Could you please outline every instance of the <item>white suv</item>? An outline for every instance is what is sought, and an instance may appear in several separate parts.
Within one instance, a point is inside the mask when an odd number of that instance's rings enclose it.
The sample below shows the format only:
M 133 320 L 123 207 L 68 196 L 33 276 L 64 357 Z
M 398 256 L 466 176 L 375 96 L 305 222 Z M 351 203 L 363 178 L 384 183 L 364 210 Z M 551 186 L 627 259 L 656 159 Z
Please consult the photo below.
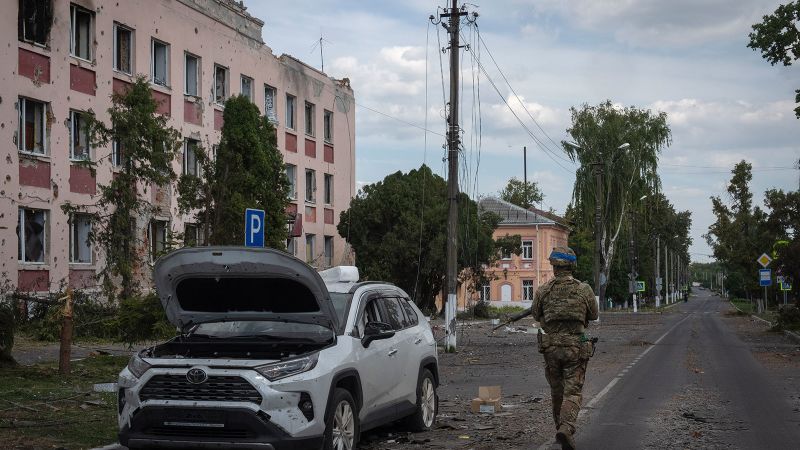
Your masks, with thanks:
M 169 320 L 181 330 L 181 334 L 165 343 L 143 350 L 134 356 L 118 378 L 119 443 L 132 448 L 159 447 L 181 448 L 198 447 L 275 449 L 304 448 L 355 449 L 361 432 L 405 417 L 415 431 L 431 429 L 437 413 L 438 363 L 436 345 L 429 323 L 403 290 L 387 283 L 359 282 L 356 267 L 338 267 L 319 273 L 302 261 L 277 250 L 230 247 L 203 247 L 177 250 L 157 261 L 154 274 L 157 290 Z

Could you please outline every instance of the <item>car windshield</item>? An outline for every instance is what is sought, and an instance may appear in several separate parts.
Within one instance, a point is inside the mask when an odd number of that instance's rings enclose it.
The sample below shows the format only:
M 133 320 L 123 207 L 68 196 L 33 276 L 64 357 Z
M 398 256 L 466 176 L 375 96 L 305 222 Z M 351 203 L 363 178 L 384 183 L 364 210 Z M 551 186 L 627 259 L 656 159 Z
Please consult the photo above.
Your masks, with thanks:
M 331 292 L 330 294 L 331 298 L 340 326 L 344 327 L 347 317 L 347 310 L 352 294 L 347 293 L 343 293 Z
M 215 338 L 257 338 L 281 340 L 293 340 L 313 342 L 327 342 L 333 339 L 334 334 L 332 330 L 320 325 L 295 322 L 284 322 L 264 320 L 260 321 L 233 321 L 204 323 L 199 325 L 192 331 L 191 335 Z

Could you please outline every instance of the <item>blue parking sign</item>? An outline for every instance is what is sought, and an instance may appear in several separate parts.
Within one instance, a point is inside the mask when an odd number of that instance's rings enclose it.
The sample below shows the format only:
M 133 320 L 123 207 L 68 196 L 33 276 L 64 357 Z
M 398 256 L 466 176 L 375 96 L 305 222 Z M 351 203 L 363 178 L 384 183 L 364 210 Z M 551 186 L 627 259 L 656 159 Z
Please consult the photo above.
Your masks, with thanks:
M 245 247 L 264 247 L 264 235 L 265 237 L 264 226 L 265 214 L 264 210 L 252 209 L 248 208 L 245 212 Z
M 771 269 L 760 269 L 759 272 L 759 280 L 760 286 L 764 287 L 771 286 L 772 282 L 771 275 Z

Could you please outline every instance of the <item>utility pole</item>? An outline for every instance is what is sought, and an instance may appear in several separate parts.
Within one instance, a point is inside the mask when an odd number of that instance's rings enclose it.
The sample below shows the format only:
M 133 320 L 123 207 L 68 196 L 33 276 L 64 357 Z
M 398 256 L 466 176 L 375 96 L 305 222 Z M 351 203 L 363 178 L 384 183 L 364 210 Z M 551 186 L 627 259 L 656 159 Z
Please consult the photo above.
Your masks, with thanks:
M 457 0 L 452 0 L 451 7 L 441 14 L 439 21 L 449 34 L 450 68 L 450 95 L 448 107 L 447 149 L 448 161 L 448 199 L 449 203 L 447 229 L 446 282 L 447 295 L 445 305 L 445 350 L 450 353 L 457 350 L 456 333 L 457 287 L 458 266 L 457 261 L 458 207 L 459 186 L 458 181 L 458 153 L 460 145 L 460 130 L 458 116 L 459 108 L 458 104 L 459 72 L 459 41 L 461 16 L 466 16 L 467 12 L 457 7 Z M 444 24 L 444 18 L 448 18 L 448 24 Z
M 602 190 L 602 182 L 603 162 L 599 161 L 593 164 L 596 185 L 595 192 L 595 237 L 594 268 L 594 276 L 595 296 L 601 310 L 606 310 L 605 293 L 601 285 L 600 272 L 602 257 L 602 248 L 601 244 L 602 236 L 601 208 Z
M 657 236 L 656 249 L 656 260 L 654 273 L 655 281 L 655 300 L 656 308 L 660 307 L 661 303 L 661 285 L 664 280 L 660 280 L 660 254 L 661 256 L 660 247 L 660 236 Z M 661 282 L 659 284 L 659 279 Z
M 524 189 L 525 197 L 524 202 L 526 206 L 526 209 L 531 206 L 529 202 L 528 194 L 527 175 L 527 149 L 525 145 L 523 148 L 523 157 L 524 179 Z
M 635 216 L 632 206 L 629 212 L 630 217 L 629 222 L 629 264 L 630 268 L 629 277 L 629 290 L 632 295 L 632 299 L 633 313 L 638 312 L 637 301 L 637 285 L 636 281 L 637 277 L 635 263 L 635 241 L 634 237 L 635 229 Z

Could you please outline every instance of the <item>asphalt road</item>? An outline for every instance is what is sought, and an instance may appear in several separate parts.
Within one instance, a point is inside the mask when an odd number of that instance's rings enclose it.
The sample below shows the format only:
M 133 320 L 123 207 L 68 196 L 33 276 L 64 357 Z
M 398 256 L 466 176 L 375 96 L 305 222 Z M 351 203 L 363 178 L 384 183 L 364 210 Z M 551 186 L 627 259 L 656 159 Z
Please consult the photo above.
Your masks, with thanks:
M 723 315 L 729 308 L 728 304 L 703 289 L 688 302 L 677 306 L 679 311 L 654 332 L 650 344 L 596 396 L 587 400 L 581 427 L 576 437 L 579 449 L 731 448 L 744 449 L 797 448 L 800 437 L 800 415 L 749 349 L 726 323 Z

